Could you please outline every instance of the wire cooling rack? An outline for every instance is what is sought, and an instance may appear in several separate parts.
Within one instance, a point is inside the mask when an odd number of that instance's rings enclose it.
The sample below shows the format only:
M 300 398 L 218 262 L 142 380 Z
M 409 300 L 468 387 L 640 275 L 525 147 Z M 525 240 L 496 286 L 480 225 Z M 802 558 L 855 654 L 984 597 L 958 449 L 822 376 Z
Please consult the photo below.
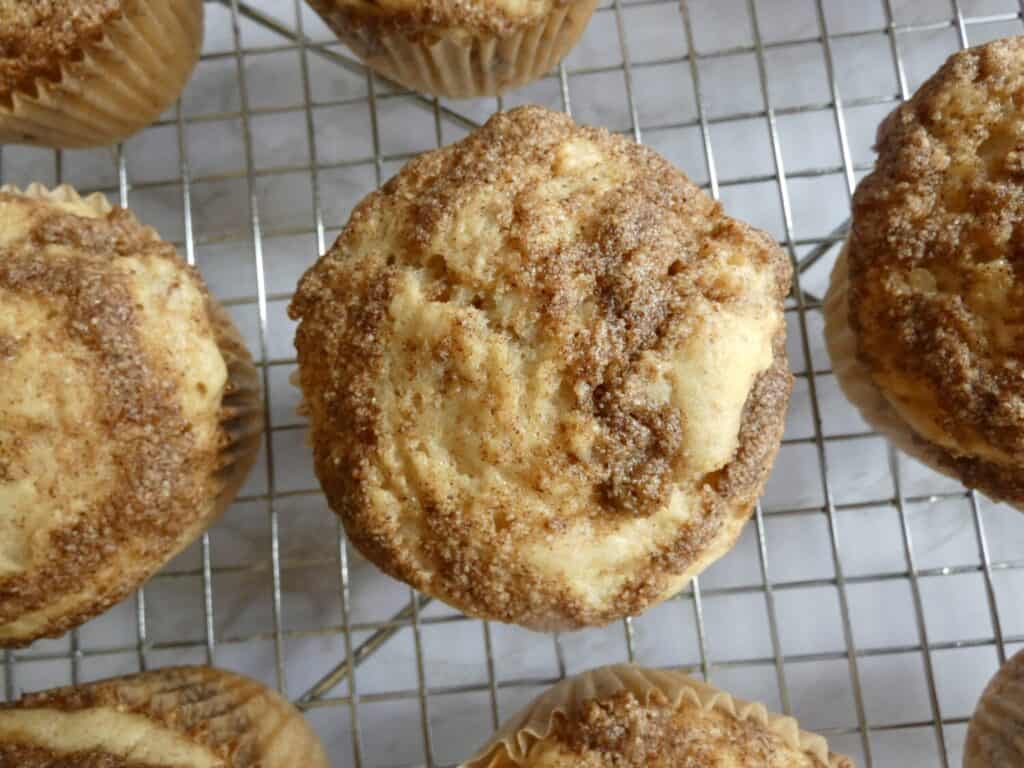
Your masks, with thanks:
M 1024 519 L 897 455 L 862 423 L 837 390 L 821 340 L 821 296 L 845 227 L 850 194 L 873 160 L 870 148 L 876 123 L 957 48 L 1023 31 L 1017 2 L 922 0 L 616 0 L 598 10 L 582 42 L 555 74 L 501 100 L 443 103 L 403 91 L 366 72 L 299 0 L 209 1 L 207 38 L 201 63 L 181 102 L 158 123 L 116 150 L 58 153 L 11 146 L 0 148 L 0 181 L 66 183 L 110 194 L 176 243 L 233 313 L 261 364 L 267 434 L 261 463 L 226 518 L 131 599 L 68 636 L 1 657 L 0 692 L 9 701 L 26 691 L 177 663 L 213 663 L 261 678 L 298 703 L 326 742 L 335 766 L 450 765 L 464 757 L 521 704 L 562 676 L 611 660 L 679 667 L 798 718 L 865 766 L 959 766 L 966 721 L 987 678 L 1024 638 Z M 796 385 L 785 441 L 764 497 L 738 546 L 676 599 L 612 628 L 551 637 L 468 619 L 383 577 L 350 549 L 316 486 L 289 376 L 295 368 L 286 304 L 297 277 L 332 240 L 354 203 L 418 152 L 460 138 L 499 107 L 541 102 L 653 145 L 726 204 L 728 211 L 774 233 L 800 268 L 787 312 Z

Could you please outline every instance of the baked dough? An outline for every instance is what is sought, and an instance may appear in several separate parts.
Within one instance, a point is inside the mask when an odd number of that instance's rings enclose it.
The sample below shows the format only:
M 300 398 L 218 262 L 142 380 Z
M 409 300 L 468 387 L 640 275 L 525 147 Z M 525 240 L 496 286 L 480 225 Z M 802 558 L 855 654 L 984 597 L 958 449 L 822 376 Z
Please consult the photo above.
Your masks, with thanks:
M 736 768 L 854 768 L 850 759 L 830 752 L 824 738 L 801 730 L 793 718 L 770 713 L 762 705 L 735 699 L 729 694 L 678 672 L 618 664 L 593 670 L 562 682 L 543 694 L 507 723 L 477 755 L 459 768 Z
M 386 572 L 473 615 L 545 629 L 599 624 L 640 611 L 674 593 L 733 544 L 763 484 L 780 441 L 791 382 L 786 363 L 782 304 L 789 287 L 790 265 L 770 237 L 724 215 L 718 205 L 657 154 L 604 131 L 576 126 L 567 116 L 532 106 L 496 115 L 481 130 L 456 145 L 421 156 L 357 207 L 339 241 L 303 278 L 293 304 L 301 382 L 311 420 L 318 477 L 356 547 Z
M 1020 652 L 1002 666 L 986 688 L 969 723 L 964 752 L 963 768 L 1015 768 L 1024 764 L 1024 744 L 1020 735 L 1024 729 L 1024 652 Z
M 325 22 L 368 67 L 410 89 L 448 98 L 492 97 L 547 75 L 580 39 L 597 6 L 597 0 L 383 0 L 307 0 Z
M 123 209 L 112 209 L 101 195 L 83 199 L 67 186 L 51 192 L 33 186 L 24 195 L 8 187 L 0 191 L 0 646 L 22 645 L 40 637 L 61 634 L 119 601 L 201 533 L 229 503 L 253 461 L 258 445 L 258 383 L 250 358 L 227 316 L 212 302 L 198 274 L 179 259 L 174 249 Z
M 99 146 L 123 139 L 155 121 L 180 95 L 198 60 L 203 38 L 203 0 L 0 0 L 0 143 L 25 143 L 58 148 Z
M 1024 66 L 1024 38 L 1009 38 L 956 54 L 905 104 L 892 113 L 879 128 L 877 169 L 860 184 L 855 195 L 852 232 L 846 249 L 846 272 L 835 275 L 834 290 L 848 290 L 848 315 L 829 320 L 834 327 L 848 323 L 855 340 L 856 357 L 887 404 L 914 435 L 927 462 L 998 499 L 1024 504 L 1024 250 Z M 836 367 L 841 369 L 849 356 L 841 355 Z
M 0 765 L 22 768 L 214 768 L 329 768 L 321 743 L 297 710 L 264 685 L 235 674 L 202 667 L 186 667 L 169 669 L 28 695 L 16 703 L 0 707 Z

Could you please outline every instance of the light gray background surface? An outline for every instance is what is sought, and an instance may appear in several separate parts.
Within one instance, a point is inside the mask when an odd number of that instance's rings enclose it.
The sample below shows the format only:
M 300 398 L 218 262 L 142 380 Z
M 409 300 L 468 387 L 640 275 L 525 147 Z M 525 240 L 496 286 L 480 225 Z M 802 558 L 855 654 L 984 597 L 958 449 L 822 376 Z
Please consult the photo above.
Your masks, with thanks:
M 447 765 L 465 756 L 520 705 L 563 674 L 632 657 L 644 664 L 682 666 L 735 693 L 791 712 L 862 765 L 924 768 L 959 765 L 967 717 L 998 660 L 1024 643 L 1024 515 L 977 498 L 905 457 L 894 473 L 884 441 L 872 435 L 838 391 L 825 354 L 818 306 L 848 210 L 850 186 L 869 169 L 877 122 L 961 45 L 1022 32 L 1019 4 L 1010 0 L 723 0 L 626 0 L 601 8 L 561 72 L 504 98 L 505 107 L 535 101 L 644 140 L 722 198 L 731 213 L 771 231 L 797 258 L 824 256 L 800 276 L 804 299 L 789 304 L 791 362 L 798 376 L 784 445 L 758 514 L 733 552 L 706 572 L 692 590 L 630 622 L 558 638 L 465 619 L 438 603 L 411 612 L 410 593 L 347 550 L 316 486 L 303 423 L 295 414 L 293 327 L 284 310 L 296 280 L 337 233 L 354 204 L 413 154 L 459 138 L 498 107 L 496 100 L 436 104 L 369 79 L 310 11 L 296 0 L 210 1 L 204 56 L 179 106 L 122 149 L 56 153 L 17 147 L 0 148 L 0 180 L 13 184 L 66 182 L 124 200 L 199 266 L 217 296 L 226 301 L 262 363 L 271 430 L 264 455 L 239 500 L 219 524 L 131 599 L 66 638 L 0 657 L 0 700 L 40 688 L 173 664 L 214 662 L 277 686 L 294 701 L 367 640 L 374 650 L 308 711 L 336 766 Z

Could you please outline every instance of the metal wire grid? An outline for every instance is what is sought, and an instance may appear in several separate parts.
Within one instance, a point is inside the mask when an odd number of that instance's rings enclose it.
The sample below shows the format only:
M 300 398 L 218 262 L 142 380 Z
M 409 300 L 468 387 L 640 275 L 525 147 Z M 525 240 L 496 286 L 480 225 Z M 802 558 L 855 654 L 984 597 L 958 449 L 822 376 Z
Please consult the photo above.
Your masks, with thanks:
M 812 2 L 818 35 L 770 42 L 762 34 L 763 21 L 772 8 L 771 0 L 745 0 L 753 35 L 753 44 L 702 51 L 693 3 L 681 0 L 678 33 L 686 40 L 684 56 L 633 63 L 629 51 L 625 8 L 676 4 L 676 0 L 614 0 L 597 13 L 613 17 L 622 60 L 619 66 L 570 69 L 563 63 L 555 74 L 562 108 L 573 112 L 573 78 L 600 72 L 622 72 L 632 138 L 641 142 L 648 131 L 688 128 L 699 130 L 708 189 L 717 199 L 728 186 L 767 181 L 775 185 L 783 218 L 783 244 L 799 268 L 788 312 L 806 368 L 795 375 L 806 384 L 813 424 L 813 436 L 786 438 L 785 445 L 811 448 L 824 504 L 766 510 L 758 503 L 753 520 L 760 584 L 702 589 L 699 579 L 674 601 L 680 610 L 692 613 L 700 662 L 683 667 L 710 680 L 728 670 L 771 666 L 781 708 L 790 713 L 795 707 L 787 670 L 802 662 L 845 661 L 855 705 L 851 723 L 822 731 L 859 755 L 865 766 L 882 765 L 874 736 L 931 729 L 939 765 L 954 765 L 949 728 L 963 725 L 965 718 L 944 716 L 936 678 L 935 653 L 962 648 L 993 646 L 1000 664 L 1006 658 L 1008 645 L 1024 642 L 1024 635 L 1005 634 L 993 575 L 1024 568 L 1024 560 L 993 560 L 986 530 L 987 502 L 963 491 L 906 496 L 899 458 L 888 448 L 893 493 L 866 501 L 841 503 L 832 490 L 839 469 L 830 465 L 827 445 L 871 439 L 869 431 L 826 435 L 819 391 L 830 370 L 814 365 L 812 319 L 820 309 L 820 296 L 805 288 L 806 275 L 842 241 L 845 224 L 824 238 L 796 238 L 790 184 L 793 179 L 841 174 L 848 196 L 869 165 L 854 163 L 849 141 L 848 112 L 852 107 L 894 104 L 910 95 L 902 44 L 915 33 L 952 29 L 965 47 L 975 27 L 1024 21 L 1024 3 L 1008 12 L 969 15 L 955 0 L 941 19 L 925 24 L 897 24 L 892 0 L 880 0 L 885 25 L 867 30 L 832 32 L 824 0 Z M 411 95 L 392 91 L 335 45 L 313 42 L 305 31 L 301 0 L 294 0 L 294 27 L 254 3 L 216 0 L 230 11 L 233 50 L 203 57 L 233 61 L 240 100 L 238 112 L 187 116 L 180 103 L 161 125 L 175 130 L 180 161 L 178 178 L 132 185 L 124 148 L 114 151 L 117 187 L 105 190 L 129 206 L 134 192 L 149 186 L 180 186 L 184 236 L 180 244 L 189 263 L 196 264 L 197 250 L 205 241 L 195 222 L 188 131 L 203 121 L 231 117 L 241 121 L 245 171 L 218 176 L 244 179 L 249 230 L 247 237 L 256 275 L 256 293 L 225 303 L 255 307 L 258 317 L 258 349 L 265 393 L 270 391 L 270 372 L 295 360 L 270 356 L 268 303 L 288 298 L 286 294 L 268 292 L 265 241 L 272 237 L 312 233 L 319 253 L 326 249 L 328 228 L 320 176 L 328 169 L 370 162 L 378 186 L 388 166 L 412 155 L 383 153 L 378 108 L 381 100 Z M 562 637 L 552 636 L 558 677 L 499 680 L 491 625 L 479 621 L 486 658 L 486 683 L 454 686 L 428 685 L 423 636 L 425 626 L 472 621 L 460 616 L 423 616 L 431 600 L 410 591 L 408 605 L 386 621 L 357 621 L 352 616 L 350 553 L 338 525 L 336 555 L 327 560 L 335 570 L 340 599 L 339 622 L 313 630 L 291 630 L 284 627 L 282 573 L 311 563 L 282 559 L 280 507 L 287 498 L 319 495 L 318 489 L 281 490 L 276 487 L 274 434 L 299 428 L 274 424 L 269 396 L 265 413 L 267 492 L 243 496 L 238 502 L 261 506 L 270 532 L 269 570 L 272 631 L 242 636 L 218 636 L 215 623 L 215 575 L 266 568 L 265 563 L 216 568 L 209 533 L 201 539 L 199 568 L 163 572 L 156 580 L 202 579 L 203 641 L 153 641 L 148 630 L 153 608 L 142 588 L 135 598 L 134 638 L 101 647 L 83 647 L 75 630 L 66 650 L 7 652 L 3 656 L 4 698 L 17 698 L 21 671 L 39 662 L 66 662 L 69 682 L 78 683 L 85 659 L 132 652 L 140 669 L 149 668 L 153 654 L 172 649 L 197 649 L 211 665 L 225 647 L 259 640 L 272 642 L 276 687 L 307 710 L 328 709 L 346 719 L 351 730 L 351 754 L 340 757 L 344 764 L 373 765 L 366 753 L 361 707 L 412 701 L 418 706 L 423 763 L 439 764 L 430 711 L 437 696 L 485 693 L 492 727 L 499 723 L 499 694 L 507 689 L 548 685 L 566 674 L 570 666 Z M 924 667 L 930 717 L 911 721 L 878 722 L 869 717 L 862 666 L 868 658 L 919 653 Z M 992 636 L 941 642 L 931 641 L 922 594 L 923 581 L 971 573 L 982 574 Z M 907 507 L 966 498 L 979 557 L 978 565 L 920 567 Z M 832 653 L 784 653 L 777 602 L 784 591 L 834 586 L 838 594 L 844 649 Z M 909 644 L 858 648 L 848 588 L 881 581 L 908 581 L 912 594 L 916 641 Z M 706 627 L 705 604 L 708 599 L 733 595 L 764 596 L 772 654 L 766 657 L 717 660 Z M 799 520 L 824 519 L 834 577 L 781 582 L 772 581 L 766 520 L 789 517 Z M 874 507 L 896 509 L 905 569 L 851 575 L 844 561 L 840 515 Z M 765 56 L 773 49 L 810 43 L 822 46 L 830 95 L 827 103 L 780 108 L 773 102 Z M 898 92 L 844 100 L 835 69 L 834 44 L 879 34 L 887 36 Z M 635 90 L 635 70 L 670 64 L 689 74 L 697 118 L 677 123 L 642 127 Z M 780 137 L 779 117 L 824 110 L 832 113 L 842 164 L 787 173 Z M 705 96 L 701 62 L 741 54 L 754 55 L 763 104 L 758 110 L 711 116 Z M 752 119 L 766 122 L 773 170 L 764 175 L 722 179 L 712 138 L 714 125 Z M 253 116 L 282 111 L 302 112 L 309 152 L 308 166 L 259 169 L 256 162 Z M 315 108 L 369 109 L 373 155 L 336 164 L 319 162 Z M 274 51 L 297 51 L 300 58 L 302 102 L 293 108 L 253 108 L 246 58 Z M 259 178 L 293 170 L 311 175 L 314 217 L 308 228 L 266 228 L 257 187 Z M 401 691 L 361 694 L 356 669 L 407 627 L 413 631 L 416 679 Z M 288 643 L 300 637 L 341 634 L 343 659 L 297 698 L 289 687 L 285 666 Z M 327 101 L 313 99 L 310 59 L 313 55 L 366 78 L 366 97 Z M 436 144 L 444 143 L 444 124 L 468 130 L 479 124 L 455 107 L 413 94 L 413 100 L 432 114 Z M 254 23 L 288 40 L 280 46 L 244 46 L 242 23 Z M 627 619 L 621 627 L 626 658 L 636 658 L 634 624 Z M 65 179 L 65 154 L 53 153 L 52 178 Z M 15 149 L 0 150 L 0 180 L 4 180 L 4 161 Z M 358 644 L 356 634 L 371 633 Z

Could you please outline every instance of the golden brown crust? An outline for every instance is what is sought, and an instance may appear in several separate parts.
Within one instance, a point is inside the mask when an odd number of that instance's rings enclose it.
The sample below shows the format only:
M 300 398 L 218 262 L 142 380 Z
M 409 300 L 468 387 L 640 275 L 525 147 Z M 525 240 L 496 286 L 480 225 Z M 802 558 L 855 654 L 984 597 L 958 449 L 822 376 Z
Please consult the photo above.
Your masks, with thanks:
M 854 768 L 850 759 L 831 752 L 824 737 L 802 730 L 793 718 L 771 713 L 761 704 L 737 699 L 728 693 L 676 671 L 621 664 L 589 670 L 549 688 L 501 726 L 497 734 L 460 768 L 677 768 L 682 765 L 703 768 Z
M 0 490 L 34 485 L 35 499 L 51 499 L 62 522 L 32 521 L 33 510 L 19 509 L 16 496 L 11 509 L 0 509 L 1 524 L 42 526 L 26 543 L 25 561 L 0 574 L 0 645 L 22 645 L 40 636 L 57 636 L 119 601 L 191 540 L 222 507 L 221 498 L 227 486 L 237 486 L 237 472 L 226 473 L 225 462 L 235 460 L 248 467 L 248 456 L 226 457 L 239 441 L 229 433 L 229 422 L 237 416 L 233 386 L 209 395 L 221 398 L 221 412 L 210 425 L 191 424 L 181 408 L 181 374 L 153 349 L 151 337 L 143 338 L 142 305 L 131 284 L 135 271 L 119 263 L 161 264 L 202 298 L 197 315 L 183 318 L 183 325 L 228 346 L 236 369 L 248 360 L 215 310 L 197 273 L 179 260 L 174 249 L 122 208 L 97 218 L 86 218 L 48 201 L 0 192 L 0 206 L 14 212 L 15 226 L 27 226 L 20 235 L 0 237 L 0 292 L 28 307 L 50 307 L 48 326 L 31 332 L 46 336 L 48 346 L 67 349 L 67 371 L 36 371 L 50 398 L 95 397 L 98 411 L 88 422 L 44 421 L 25 413 L 25 399 L 19 393 L 19 350 L 31 355 L 36 341 L 29 336 L 5 343 L 6 355 L 0 358 L 0 381 L 5 381 L 14 399 L 0 401 Z M 69 606 L 26 634 L 9 630 L 27 617 L 45 612 L 65 599 Z M 52 451 L 45 461 L 74 461 L 89 469 L 73 476 L 41 468 L 39 449 Z M 97 497 L 76 494 L 76 485 L 109 475 L 114 478 Z M 82 452 L 75 458 L 60 454 L 65 440 Z M 113 574 L 106 571 L 122 557 L 124 570 Z M 87 382 L 88 392 L 76 392 L 70 382 Z
M 39 78 L 53 82 L 60 80 L 62 67 L 80 61 L 86 52 L 102 40 L 104 25 L 112 19 L 120 17 L 131 9 L 133 0 L 0 0 L 0 102 L 10 103 L 10 95 L 16 91 L 35 94 L 35 81 Z
M 583 33 L 597 5 L 597 0 L 487 0 L 464 3 L 459 0 L 308 0 L 324 21 L 369 68 L 406 88 L 446 98 L 475 98 L 495 96 L 544 76 L 572 49 Z
M 672 574 L 687 573 L 695 575 L 732 547 L 764 486 L 780 446 L 785 426 L 785 417 L 792 386 L 792 379 L 784 349 L 785 335 L 781 331 L 774 339 L 775 351 L 771 368 L 758 376 L 745 405 L 737 452 L 734 459 L 708 479 L 703 489 L 704 514 L 696 523 L 685 526 L 670 544 L 651 556 L 649 566 L 628 580 L 614 600 L 615 605 L 622 607 L 602 615 L 595 615 L 584 606 L 567 601 L 575 623 L 580 625 L 603 624 L 618 618 L 618 610 L 627 615 L 637 615 L 647 607 L 666 597 L 666 591 L 673 583 Z
M 703 768 L 757 767 L 762 768 L 854 768 L 846 757 L 831 755 L 827 766 L 811 754 L 794 749 L 780 736 L 755 719 L 733 717 L 720 710 L 707 710 L 690 700 L 685 700 L 676 708 L 662 695 L 656 693 L 643 703 L 630 691 L 608 698 L 587 700 L 572 718 L 560 718 L 553 736 L 583 766 L 618 768 L 651 768 L 694 765 Z
M 69 753 L 60 753 L 50 749 L 20 744 L 0 744 L 0 766 L 8 766 L 20 768 L 177 768 L 170 765 L 160 766 L 149 763 L 132 762 L 120 756 L 91 750 Z
M 16 703 L 0 707 L 0 719 L 4 712 L 35 710 L 67 714 L 92 710 L 117 715 L 141 716 L 147 725 L 170 732 L 207 751 L 223 768 L 283 768 L 300 764 L 306 768 L 326 768 L 327 762 L 320 743 L 298 711 L 276 693 L 257 682 L 232 673 L 203 667 L 180 667 L 26 695 Z M 152 768 L 161 762 L 135 761 L 110 749 L 95 749 L 74 753 L 62 753 L 46 743 L 29 742 L 27 738 L 7 743 L 0 735 L 0 759 L 5 749 L 27 758 L 38 757 L 37 767 L 132 768 L 142 764 Z M 109 722 L 113 726 L 133 727 L 130 721 L 119 721 L 113 716 Z
M 346 37 L 358 41 L 362 55 L 372 55 L 379 42 L 382 32 L 396 32 L 410 40 L 432 40 L 443 34 L 460 34 L 471 33 L 499 36 L 508 34 L 517 28 L 535 23 L 551 12 L 572 2 L 574 0 L 515 0 L 482 2 L 478 0 L 392 0 L 385 2 L 370 0 L 307 0 L 310 4 L 332 27 L 345 33 Z
M 1024 764 L 1024 743 L 1020 740 L 1024 726 L 1024 652 L 1020 652 L 1004 664 L 985 688 L 969 723 L 964 753 L 964 768 L 1010 768 Z
M 980 458 L 961 455 L 921 439 L 915 433 L 914 438 L 920 443 L 925 456 L 945 471 L 958 479 L 967 487 L 981 491 L 991 498 L 1021 508 L 1024 503 L 1024 473 L 1020 467 L 1003 465 Z
M 290 313 L 301 321 L 297 337 L 302 386 L 312 413 L 317 474 L 354 543 L 386 572 L 476 615 L 540 627 L 593 625 L 642 610 L 723 552 L 736 537 L 760 489 L 779 443 L 790 386 L 780 308 L 789 286 L 789 263 L 767 236 L 725 216 L 719 206 L 661 158 L 648 150 L 538 107 L 498 114 L 467 141 L 420 157 L 357 207 L 337 244 L 302 280 Z M 730 335 L 723 315 L 747 310 L 766 334 L 763 368 L 754 368 L 738 399 L 732 458 L 700 468 L 702 446 L 684 412 L 660 395 L 658 380 L 674 359 L 708 328 L 709 346 Z M 595 540 L 612 539 L 635 526 L 662 525 L 655 513 L 677 503 L 680 486 L 695 500 L 693 515 L 680 514 L 668 535 L 652 544 L 607 600 L 586 601 L 531 562 L 523 547 L 572 539 L 571 526 L 583 526 Z M 422 317 L 401 321 L 402 307 L 419 303 Z M 453 474 L 465 480 L 459 491 L 436 480 Z M 426 411 L 440 414 L 432 433 L 423 427 Z M 443 443 L 444 460 L 421 458 Z M 739 263 L 749 281 L 729 271 Z M 764 281 L 763 298 L 752 285 Z
M 887 398 L 921 431 L 923 423 L 933 423 L 935 434 L 921 435 L 950 472 L 1000 498 L 1023 499 L 1024 399 L 1024 259 L 1019 244 L 1024 238 L 1024 135 L 1020 113 L 1024 106 L 1024 38 L 1010 38 L 956 54 L 908 101 L 887 118 L 878 131 L 878 168 L 860 184 L 854 199 L 853 229 L 849 245 L 851 326 L 858 337 L 858 354 Z

